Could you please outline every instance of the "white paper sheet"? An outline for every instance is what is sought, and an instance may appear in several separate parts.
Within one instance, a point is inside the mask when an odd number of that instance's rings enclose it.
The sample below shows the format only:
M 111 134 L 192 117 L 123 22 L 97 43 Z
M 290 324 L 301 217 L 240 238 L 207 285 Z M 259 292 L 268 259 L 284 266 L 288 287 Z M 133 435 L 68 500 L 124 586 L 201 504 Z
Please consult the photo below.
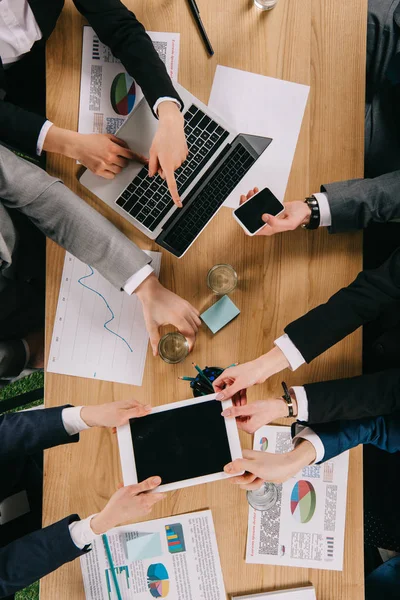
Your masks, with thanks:
M 298 474 L 283 484 L 278 485 L 278 500 L 275 506 L 267 511 L 257 511 L 249 507 L 248 531 L 246 557 L 247 563 L 267 564 L 342 571 L 343 563 L 348 466 L 349 453 L 346 452 L 325 463 L 306 467 Z M 269 452 L 282 453 L 292 450 L 290 427 L 264 426 L 255 433 L 253 448 L 257 450 L 263 449 Z
M 84 26 L 83 31 L 83 41 L 80 98 L 78 132 L 83 133 L 108 133 L 115 134 L 125 121 L 128 115 L 143 96 L 141 89 L 127 73 L 120 61 L 113 56 L 109 48 L 100 41 L 91 26 Z M 178 73 L 180 33 L 147 32 L 150 37 L 172 80 L 177 80 Z M 119 79 L 121 86 L 125 85 L 130 92 L 123 101 L 118 102 L 119 97 L 118 86 Z
M 216 72 L 209 101 L 209 107 L 227 121 L 239 132 L 273 138 L 272 142 L 228 198 L 224 205 L 237 208 L 240 194 L 245 194 L 255 186 L 260 188 L 269 187 L 279 200 L 283 201 L 309 92 L 309 86 L 294 83 L 218 65 Z
M 292 589 L 272 591 L 258 594 L 254 594 L 242 596 L 232 596 L 232 600 L 316 600 L 315 590 L 313 586 L 305 586 L 307 587 L 292 588 Z
M 83 263 L 66 252 L 51 346 L 49 356 L 48 371 L 63 374 L 141 386 L 149 338 L 145 325 L 141 304 L 137 297 L 116 289 L 109 282 L 90 266 Z M 153 259 L 152 266 L 158 276 L 161 262 L 161 253 L 147 252 Z
M 107 534 L 118 583 L 123 600 L 151 600 L 151 598 L 167 598 L 173 600 L 226 600 L 226 596 L 211 511 L 207 510 L 115 528 Z M 101 538 L 97 538 L 92 544 L 92 551 L 81 557 L 81 566 L 86 597 L 87 600 L 116 600 L 117 596 Z M 128 552 L 136 559 L 132 562 L 127 558 Z M 148 544 L 144 541 L 148 537 Z

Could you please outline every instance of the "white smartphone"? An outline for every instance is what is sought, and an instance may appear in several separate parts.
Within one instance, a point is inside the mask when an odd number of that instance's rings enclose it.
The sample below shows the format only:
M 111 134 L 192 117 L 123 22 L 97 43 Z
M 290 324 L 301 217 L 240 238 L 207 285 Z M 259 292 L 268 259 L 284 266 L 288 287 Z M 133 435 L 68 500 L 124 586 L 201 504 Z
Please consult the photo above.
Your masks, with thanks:
M 261 218 L 263 214 L 267 213 L 273 216 L 277 216 L 284 211 L 284 206 L 268 188 L 264 188 L 248 200 L 243 204 L 233 211 L 233 216 L 249 236 L 253 236 L 267 224 Z

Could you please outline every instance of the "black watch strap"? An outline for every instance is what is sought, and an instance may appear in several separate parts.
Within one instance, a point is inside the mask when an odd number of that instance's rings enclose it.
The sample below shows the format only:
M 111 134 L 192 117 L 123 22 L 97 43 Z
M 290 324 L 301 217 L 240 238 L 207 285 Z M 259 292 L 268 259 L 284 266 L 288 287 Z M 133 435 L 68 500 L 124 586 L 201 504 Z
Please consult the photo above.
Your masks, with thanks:
M 293 405 L 293 401 L 291 397 L 287 386 L 285 382 L 282 382 L 282 385 L 284 393 L 282 397 L 285 401 L 287 403 L 288 409 L 288 413 L 287 417 L 292 417 L 294 416 Z
M 314 196 L 312 196 L 305 199 L 305 204 L 306 202 L 311 211 L 310 220 L 308 224 L 303 224 L 303 228 L 310 230 L 313 230 L 318 228 L 320 224 L 320 211 L 319 204 L 317 200 Z

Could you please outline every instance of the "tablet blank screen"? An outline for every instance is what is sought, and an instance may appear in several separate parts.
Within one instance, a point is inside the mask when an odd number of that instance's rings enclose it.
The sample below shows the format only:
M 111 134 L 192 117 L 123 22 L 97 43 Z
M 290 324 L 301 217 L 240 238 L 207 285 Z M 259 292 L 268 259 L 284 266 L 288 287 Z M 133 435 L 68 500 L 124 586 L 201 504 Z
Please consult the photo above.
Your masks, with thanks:
M 221 403 L 217 401 L 207 401 L 185 407 L 152 414 L 148 416 L 130 421 L 130 425 L 138 479 L 139 483 L 150 476 L 161 476 L 163 485 L 174 482 L 216 473 L 223 471 L 224 466 L 232 460 L 224 419 L 221 415 L 222 409 Z

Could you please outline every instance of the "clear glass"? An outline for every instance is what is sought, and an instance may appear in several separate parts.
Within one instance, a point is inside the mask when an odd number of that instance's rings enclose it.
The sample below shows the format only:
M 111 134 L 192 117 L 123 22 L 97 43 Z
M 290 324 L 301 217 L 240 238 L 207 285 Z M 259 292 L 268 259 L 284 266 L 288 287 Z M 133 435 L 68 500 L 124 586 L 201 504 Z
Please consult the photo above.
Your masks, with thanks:
M 254 3 L 257 8 L 264 11 L 273 9 L 279 0 L 254 0 Z
M 276 503 L 278 499 L 278 490 L 276 485 L 272 483 L 266 482 L 257 490 L 247 491 L 247 498 L 249 505 L 256 510 L 268 510 L 272 508 Z
M 186 358 L 189 353 L 189 345 L 187 340 L 180 332 L 173 332 L 165 335 L 161 338 L 158 347 L 160 357 L 166 362 L 170 364 L 176 364 L 182 362 Z
M 232 266 L 227 264 L 219 264 L 212 267 L 207 274 L 207 285 L 216 295 L 224 295 L 230 293 L 237 287 L 238 277 L 236 272 Z

